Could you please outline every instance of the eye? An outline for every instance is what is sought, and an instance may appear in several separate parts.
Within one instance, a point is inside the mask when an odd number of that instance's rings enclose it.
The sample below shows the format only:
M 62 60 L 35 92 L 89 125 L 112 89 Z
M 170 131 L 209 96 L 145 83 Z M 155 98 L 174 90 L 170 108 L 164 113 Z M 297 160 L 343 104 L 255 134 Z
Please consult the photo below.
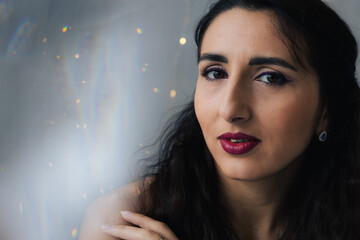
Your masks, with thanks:
M 284 75 L 277 72 L 263 72 L 255 78 L 255 80 L 264 82 L 265 83 L 271 85 L 281 85 L 285 84 L 290 81 L 284 76 Z
M 201 75 L 207 79 L 208 80 L 215 81 L 213 80 L 223 79 L 228 77 L 228 75 L 223 69 L 219 68 L 208 68 L 203 71 Z

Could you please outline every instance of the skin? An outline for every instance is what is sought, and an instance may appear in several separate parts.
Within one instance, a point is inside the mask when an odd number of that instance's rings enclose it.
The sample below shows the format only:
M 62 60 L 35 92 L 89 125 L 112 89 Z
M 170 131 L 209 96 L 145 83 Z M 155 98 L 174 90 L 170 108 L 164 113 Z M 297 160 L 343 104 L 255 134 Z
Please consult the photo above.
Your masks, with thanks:
M 204 36 L 200 52 L 199 73 L 195 96 L 195 111 L 207 145 L 214 158 L 221 182 L 223 191 L 222 195 L 229 206 L 229 212 L 234 213 L 231 217 L 240 236 L 245 236 L 245 239 L 276 239 L 281 231 L 281 224 L 277 222 L 276 216 L 289 185 L 292 181 L 301 162 L 302 156 L 311 139 L 322 127 L 318 120 L 321 112 L 317 74 L 303 70 L 292 58 L 287 47 L 280 38 L 276 26 L 276 22 L 268 11 L 250 11 L 237 8 L 222 13 L 211 23 Z M 255 148 L 244 154 L 230 154 L 222 148 L 218 136 L 228 132 L 235 133 L 240 132 L 253 136 L 261 141 Z M 253 60 L 260 58 L 267 59 L 265 63 Z M 268 60 L 270 58 L 282 59 L 274 63 Z M 286 78 L 278 77 L 279 73 Z
M 224 56 L 228 59 L 228 63 L 213 61 L 205 59 L 199 63 L 199 74 L 195 96 L 195 112 L 203 132 L 206 143 L 218 166 L 219 170 L 229 178 L 247 181 L 255 181 L 275 174 L 301 155 L 307 146 L 315 132 L 318 113 L 320 109 L 318 81 L 316 75 L 309 73 L 298 67 L 297 71 L 282 66 L 266 64 L 254 65 L 248 65 L 251 59 L 260 56 L 281 58 L 296 67 L 286 46 L 279 38 L 273 24 L 273 20 L 267 12 L 251 12 L 241 9 L 233 9 L 217 17 L 206 32 L 202 44 L 201 55 L 212 53 Z M 242 132 L 260 139 L 261 143 L 254 149 L 247 154 L 237 155 L 226 153 L 219 143 L 217 137 L 226 132 Z M 281 73 L 290 80 L 282 85 L 269 85 L 267 77 L 271 76 L 256 77 L 265 72 Z M 211 68 L 219 69 L 218 74 L 229 75 L 212 81 L 201 75 L 204 70 Z
M 230 213 L 229 218 L 241 239 L 277 239 L 282 230 L 284 223 L 276 217 L 289 186 L 296 174 L 302 159 L 302 154 L 313 136 L 325 128 L 327 123 L 320 105 L 318 78 L 312 71 L 306 71 L 295 63 L 276 30 L 276 22 L 268 11 L 250 11 L 236 8 L 222 13 L 211 23 L 204 36 L 200 52 L 199 73 L 195 95 L 195 111 L 208 147 L 214 158 L 219 175 L 222 188 L 221 196 Z M 114 193 L 96 201 L 88 211 L 80 233 L 80 240 L 132 239 L 177 240 L 176 236 L 165 224 L 135 212 L 137 196 L 137 183 L 133 183 Z M 227 132 L 241 132 L 255 137 L 261 141 L 255 148 L 245 154 L 230 154 L 224 151 L 218 139 L 220 135 Z M 267 62 L 251 61 L 259 57 L 266 58 Z M 274 62 L 268 62 L 269 58 L 282 60 Z

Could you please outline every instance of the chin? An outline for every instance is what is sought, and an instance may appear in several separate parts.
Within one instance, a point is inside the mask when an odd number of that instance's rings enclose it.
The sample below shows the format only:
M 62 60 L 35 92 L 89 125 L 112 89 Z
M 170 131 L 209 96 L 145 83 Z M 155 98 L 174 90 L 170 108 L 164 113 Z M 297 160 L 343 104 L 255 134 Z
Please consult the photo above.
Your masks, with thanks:
M 273 174 L 269 173 L 266 173 L 258 171 L 261 170 L 258 168 L 242 166 L 244 165 L 243 163 L 240 167 L 238 163 L 236 164 L 220 164 L 222 165 L 215 164 L 217 165 L 217 169 L 220 176 L 229 178 L 234 180 L 249 181 L 254 181 L 266 178 L 268 176 Z

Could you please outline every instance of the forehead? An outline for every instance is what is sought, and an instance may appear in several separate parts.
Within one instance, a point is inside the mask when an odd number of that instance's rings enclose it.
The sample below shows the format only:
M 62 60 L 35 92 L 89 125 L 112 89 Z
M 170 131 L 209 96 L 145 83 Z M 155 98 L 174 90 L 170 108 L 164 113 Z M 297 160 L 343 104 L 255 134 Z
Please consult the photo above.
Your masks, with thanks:
M 235 8 L 224 12 L 217 16 L 210 25 L 204 35 L 203 41 L 201 45 L 201 53 L 210 52 L 220 53 L 230 57 L 233 55 L 244 56 L 252 56 L 257 55 L 273 57 L 281 57 L 295 64 L 292 59 L 287 47 L 281 38 L 277 26 L 277 21 L 270 11 L 252 11 L 240 8 Z

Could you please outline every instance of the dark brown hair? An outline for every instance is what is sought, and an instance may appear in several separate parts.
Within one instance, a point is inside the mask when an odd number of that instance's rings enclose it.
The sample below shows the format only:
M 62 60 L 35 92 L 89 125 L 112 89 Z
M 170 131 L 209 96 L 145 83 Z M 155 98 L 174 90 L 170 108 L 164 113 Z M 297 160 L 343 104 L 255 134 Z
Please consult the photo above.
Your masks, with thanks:
M 288 195 L 283 211 L 286 217 L 287 227 L 280 239 L 342 239 L 360 239 L 360 203 L 359 188 L 360 184 L 359 133 L 359 108 L 360 92 L 355 76 L 355 64 L 358 52 L 357 43 L 347 25 L 335 12 L 320 0 L 221 0 L 211 6 L 208 13 L 201 18 L 195 32 L 195 38 L 198 48 L 198 58 L 203 37 L 209 25 L 220 13 L 235 8 L 242 8 L 251 11 L 267 10 L 273 14 L 278 23 L 277 27 L 292 55 L 301 66 L 310 66 L 318 76 L 320 84 L 320 95 L 327 115 L 329 136 L 325 143 L 318 142 L 315 136 L 306 150 L 304 163 L 297 179 Z M 207 148 L 198 122 L 195 115 L 193 100 L 170 121 L 159 139 L 159 150 L 152 158 L 155 162 L 145 170 L 143 178 L 151 176 L 154 181 L 148 186 L 143 188 L 140 197 L 140 211 L 149 216 L 164 222 L 173 230 L 180 239 L 239 239 L 228 220 L 226 210 L 218 196 L 218 181 L 213 159 Z

